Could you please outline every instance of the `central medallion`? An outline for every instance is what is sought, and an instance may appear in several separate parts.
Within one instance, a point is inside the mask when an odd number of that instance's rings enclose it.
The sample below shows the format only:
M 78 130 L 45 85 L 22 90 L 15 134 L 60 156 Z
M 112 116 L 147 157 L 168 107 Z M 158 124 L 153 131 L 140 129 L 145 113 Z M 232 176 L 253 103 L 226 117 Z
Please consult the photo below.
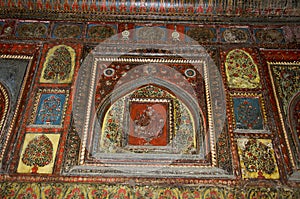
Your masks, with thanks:
M 165 99 L 130 99 L 129 106 L 129 113 L 130 115 L 129 119 L 129 124 L 128 145 L 134 145 L 161 146 L 165 146 L 169 143 L 170 127 L 169 129 L 170 120 L 171 104 L 171 100 Z

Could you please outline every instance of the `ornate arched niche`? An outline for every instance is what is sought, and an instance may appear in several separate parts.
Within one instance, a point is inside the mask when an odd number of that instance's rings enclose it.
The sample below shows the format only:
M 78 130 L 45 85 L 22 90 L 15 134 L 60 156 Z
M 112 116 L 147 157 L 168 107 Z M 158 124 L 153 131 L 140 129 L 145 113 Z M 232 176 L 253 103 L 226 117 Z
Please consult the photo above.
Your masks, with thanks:
M 2 135 L 2 131 L 4 127 L 7 116 L 9 109 L 10 102 L 9 93 L 5 86 L 0 82 L 0 133 L 1 133 L 0 135 Z
M 65 162 L 67 175 L 72 175 L 137 176 L 187 176 L 200 177 L 207 176 L 230 177 L 227 172 L 218 167 L 216 144 L 224 126 L 226 114 L 225 99 L 222 80 L 218 69 L 204 48 L 196 44 L 183 44 L 172 42 L 161 43 L 141 41 L 128 41 L 127 34 L 136 35 L 134 31 L 113 37 L 106 43 L 101 43 L 90 52 L 83 62 L 77 77 L 73 108 L 74 129 L 78 134 L 80 141 L 80 149 L 77 157 Z M 75 141 L 69 141 L 71 147 Z M 67 153 L 68 158 L 74 155 Z M 123 38 L 124 42 L 117 39 Z

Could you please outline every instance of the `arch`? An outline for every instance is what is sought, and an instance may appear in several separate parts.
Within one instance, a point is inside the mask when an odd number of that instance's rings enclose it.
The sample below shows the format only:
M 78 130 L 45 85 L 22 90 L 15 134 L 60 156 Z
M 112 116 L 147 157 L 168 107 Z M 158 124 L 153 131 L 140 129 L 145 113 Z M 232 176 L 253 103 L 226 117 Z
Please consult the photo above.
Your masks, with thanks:
M 300 126 L 299 122 L 300 118 L 300 92 L 298 92 L 292 97 L 289 104 L 288 113 L 288 123 L 290 127 L 293 141 L 296 147 L 295 146 L 296 151 L 297 159 L 300 160 Z
M 161 88 L 164 91 L 170 94 L 169 98 L 173 98 L 176 102 L 177 99 L 185 111 L 185 106 L 188 112 L 187 117 L 190 115 L 192 123 L 193 128 L 193 132 L 189 132 L 193 134 L 193 143 L 194 149 L 191 149 L 192 153 L 197 151 L 202 153 L 205 146 L 204 137 L 206 134 L 207 129 L 205 117 L 196 99 L 183 89 L 177 86 L 159 78 L 151 76 L 148 76 L 130 81 L 117 88 L 104 99 L 102 103 L 97 109 L 97 116 L 94 128 L 93 138 L 93 153 L 97 153 L 99 145 L 98 141 L 101 139 L 102 140 L 104 132 L 103 127 L 107 122 L 105 119 L 110 110 L 118 100 L 129 95 L 139 89 L 150 85 L 152 86 Z M 125 110 L 129 112 L 128 104 L 125 104 Z M 127 134 L 130 132 L 126 126 L 125 131 L 127 132 L 121 132 Z M 175 135 L 172 137 L 176 137 Z
M 10 99 L 8 90 L 0 81 L 0 131 L 1 133 L 3 129 L 5 124 L 6 118 L 8 114 L 10 102 Z

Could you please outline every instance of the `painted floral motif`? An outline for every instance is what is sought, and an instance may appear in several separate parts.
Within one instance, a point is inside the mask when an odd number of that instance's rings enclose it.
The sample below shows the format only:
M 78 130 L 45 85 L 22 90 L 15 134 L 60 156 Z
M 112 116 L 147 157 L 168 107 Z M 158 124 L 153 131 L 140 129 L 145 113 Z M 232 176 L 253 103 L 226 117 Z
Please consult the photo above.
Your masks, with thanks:
M 54 186 L 52 185 L 50 186 L 46 188 L 45 187 L 43 194 L 44 192 L 43 198 L 50 199 L 56 199 L 61 198 L 62 194 L 63 194 L 63 190 L 62 187 L 58 186 Z
M 118 199 L 130 199 L 130 190 L 125 187 L 118 187 L 120 188 L 115 188 L 117 189 L 113 190 L 109 198 Z
M 246 30 L 242 29 L 237 29 L 231 28 L 233 29 L 227 29 L 223 31 L 222 36 L 223 38 L 226 42 L 237 43 L 247 42 L 249 38 L 247 33 Z
M 145 27 L 138 27 L 137 31 L 136 32 L 137 35 L 136 36 L 138 40 L 147 41 L 155 41 L 164 40 L 166 36 L 165 28 L 163 26 L 162 28 L 158 27 L 149 28 Z
M 271 198 L 269 199 L 274 198 L 279 198 L 277 191 L 278 190 L 276 190 L 272 188 L 262 188 L 258 189 L 254 189 L 249 191 L 247 195 L 249 196 L 247 198 L 256 199 L 267 198 L 265 199 Z M 269 190 L 272 189 L 272 191 Z
M 203 194 L 204 194 L 203 197 L 203 198 L 208 199 L 220 199 L 227 198 L 224 195 L 224 191 L 222 189 L 212 188 L 210 189 L 206 189 Z
M 5 182 L 0 184 L 1 191 L 0 193 L 0 197 L 5 199 L 12 198 L 26 198 L 25 195 L 29 198 L 44 198 L 48 199 L 61 198 L 90 198 L 97 199 L 108 198 L 112 199 L 125 198 L 147 199 L 170 198 L 196 199 L 201 198 L 201 199 L 212 198 L 231 199 L 235 198 L 239 199 L 248 198 L 283 198 L 287 199 L 298 198 L 299 190 L 295 188 L 265 187 L 257 185 L 258 186 L 251 186 L 243 187 L 237 186 L 219 187 L 215 184 L 209 184 L 206 186 L 188 186 L 183 189 L 182 188 L 166 187 L 154 185 L 144 186 L 127 186 L 116 184 L 112 185 L 93 183 L 67 183 L 52 183 L 50 184 L 46 182 L 37 183 L 33 182 Z M 54 190 L 51 192 L 59 194 L 53 197 L 50 195 L 45 194 L 45 192 L 50 193 L 50 190 Z
M 231 51 L 227 54 L 225 63 L 228 86 L 232 88 L 251 88 L 249 89 L 261 87 L 260 86 L 260 79 L 258 71 L 258 69 L 252 58 L 248 53 L 244 51 L 239 49 L 236 49 Z
M 200 199 L 201 194 L 200 193 L 199 191 L 195 190 L 185 190 L 187 191 L 183 191 L 181 195 L 181 198 L 184 199 L 192 199 L 190 198 L 196 199 Z
M 71 47 L 63 45 L 61 45 L 53 48 L 48 51 L 41 78 L 41 82 L 44 82 L 49 83 L 47 82 L 56 83 L 69 83 L 71 79 L 73 74 L 73 70 L 75 63 L 75 53 L 73 49 Z
M 41 38 L 46 36 L 47 30 L 48 29 L 46 25 L 43 23 L 22 23 L 17 27 L 16 34 L 19 37 L 30 37 Z
M 175 199 L 179 198 L 178 191 L 175 189 L 167 189 L 160 191 L 160 193 L 158 195 L 158 199 Z
M 39 105 L 38 110 L 37 116 L 36 117 L 35 124 L 44 125 L 60 125 L 62 120 L 63 111 L 64 105 L 66 98 L 65 94 L 42 94 Z
M 87 34 L 89 38 L 98 39 L 104 39 L 108 38 L 112 36 L 116 33 L 116 30 L 112 27 L 110 26 L 90 25 L 88 29 L 88 33 Z
M 53 145 L 52 143 L 47 136 L 43 135 L 36 137 L 28 143 L 28 144 L 22 157 L 22 161 L 25 165 L 30 166 L 34 166 L 32 169 L 32 173 L 36 173 L 38 169 L 38 167 L 43 167 L 47 165 L 52 161 L 53 155 Z
M 278 169 L 277 167 L 271 140 L 253 139 L 239 139 L 238 142 L 240 158 L 243 176 L 245 178 L 258 178 L 277 179 L 279 178 Z
M 263 43 L 282 43 L 284 41 L 284 37 L 282 31 L 283 30 L 277 29 L 272 29 L 268 30 L 256 30 L 255 33 L 256 38 L 258 42 Z
M 56 26 L 54 30 L 53 35 L 56 38 L 80 38 L 81 34 L 82 27 L 78 25 L 67 25 L 59 24 L 61 25 Z
M 96 199 L 106 199 L 108 197 L 109 193 L 110 192 L 106 189 L 105 189 L 97 188 L 99 189 L 95 189 L 91 191 L 91 197 L 89 198 Z
M 24 189 L 24 192 L 17 194 L 19 195 L 15 198 L 20 199 L 39 199 L 39 198 L 36 192 L 32 187 L 28 187 L 25 191 Z
M 275 84 L 279 99 L 281 99 L 284 113 L 287 117 L 288 108 L 290 101 L 295 94 L 300 91 L 300 70 L 299 65 L 272 65 L 271 69 L 273 73 L 274 78 L 273 79 Z
M 235 119 L 235 124 L 237 129 L 263 129 L 263 119 L 261 111 L 260 103 L 258 98 L 233 98 L 234 113 Z
M 85 195 L 84 191 L 79 188 L 75 187 L 77 188 L 74 188 L 68 191 L 68 192 L 65 197 L 67 199 L 84 199 L 86 198 Z
M 186 34 L 191 38 L 199 42 L 210 42 L 215 40 L 216 38 L 216 34 L 214 29 L 208 28 L 197 27 L 193 27 L 186 30 Z

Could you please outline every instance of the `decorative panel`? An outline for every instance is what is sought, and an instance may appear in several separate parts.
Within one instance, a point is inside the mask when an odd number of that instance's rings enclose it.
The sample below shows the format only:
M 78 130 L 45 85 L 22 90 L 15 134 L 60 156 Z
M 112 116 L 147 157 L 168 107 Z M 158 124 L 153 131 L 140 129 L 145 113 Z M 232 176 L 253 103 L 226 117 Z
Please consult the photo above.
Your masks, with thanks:
M 17 172 L 20 173 L 52 173 L 53 168 L 60 136 L 60 134 L 44 134 L 26 133 L 26 135 L 23 143 L 23 147 L 21 153 L 18 167 Z
M 244 93 L 235 93 L 232 98 L 232 105 L 233 109 L 234 117 L 235 128 L 241 130 L 241 129 L 256 130 L 262 130 L 265 128 L 264 126 L 266 122 L 265 110 L 264 109 L 264 104 L 261 98 L 261 95 L 248 94 Z
M 220 28 L 221 36 L 223 42 L 234 43 L 249 43 L 251 41 L 249 35 L 250 35 L 248 29 L 246 28 Z
M 46 127 L 62 126 L 64 119 L 65 112 L 67 104 L 69 94 L 69 90 L 59 89 L 39 89 L 37 94 L 35 98 L 35 101 L 33 110 L 30 123 L 32 125 L 36 125 Z
M 49 24 L 47 23 L 33 22 L 22 22 L 17 25 L 16 36 L 22 38 L 46 38 L 47 36 Z
M 234 49 L 227 54 L 225 63 L 226 73 L 229 88 L 249 88 L 247 89 L 259 88 L 261 87 L 260 82 L 260 78 L 257 65 L 254 61 L 250 54 L 243 50 L 239 49 Z
M 286 142 L 290 144 L 289 147 L 289 151 L 290 155 L 294 157 L 295 165 L 299 170 L 300 166 L 300 159 L 299 155 L 300 147 L 300 143 L 299 134 L 297 130 L 298 126 L 299 120 L 297 120 L 297 104 L 299 99 L 300 85 L 300 79 L 299 81 L 300 72 L 299 68 L 300 64 L 297 62 L 268 62 L 269 70 L 271 78 L 273 89 L 276 97 L 276 101 L 279 114 L 282 126 L 284 131 Z M 292 139 L 292 143 L 288 141 Z M 294 150 L 292 153 L 292 148 Z
M 277 163 L 275 158 L 274 151 L 271 140 L 267 139 L 247 139 L 241 138 L 237 140 L 239 158 L 240 156 L 240 162 L 242 173 L 243 178 L 249 178 L 270 179 L 279 179 L 279 173 Z
M 44 63 L 43 64 L 43 68 L 40 80 L 41 83 L 69 83 L 72 81 L 75 65 L 75 59 L 76 55 L 75 51 L 72 47 L 64 45 L 58 45 L 48 50 L 46 58 Z

